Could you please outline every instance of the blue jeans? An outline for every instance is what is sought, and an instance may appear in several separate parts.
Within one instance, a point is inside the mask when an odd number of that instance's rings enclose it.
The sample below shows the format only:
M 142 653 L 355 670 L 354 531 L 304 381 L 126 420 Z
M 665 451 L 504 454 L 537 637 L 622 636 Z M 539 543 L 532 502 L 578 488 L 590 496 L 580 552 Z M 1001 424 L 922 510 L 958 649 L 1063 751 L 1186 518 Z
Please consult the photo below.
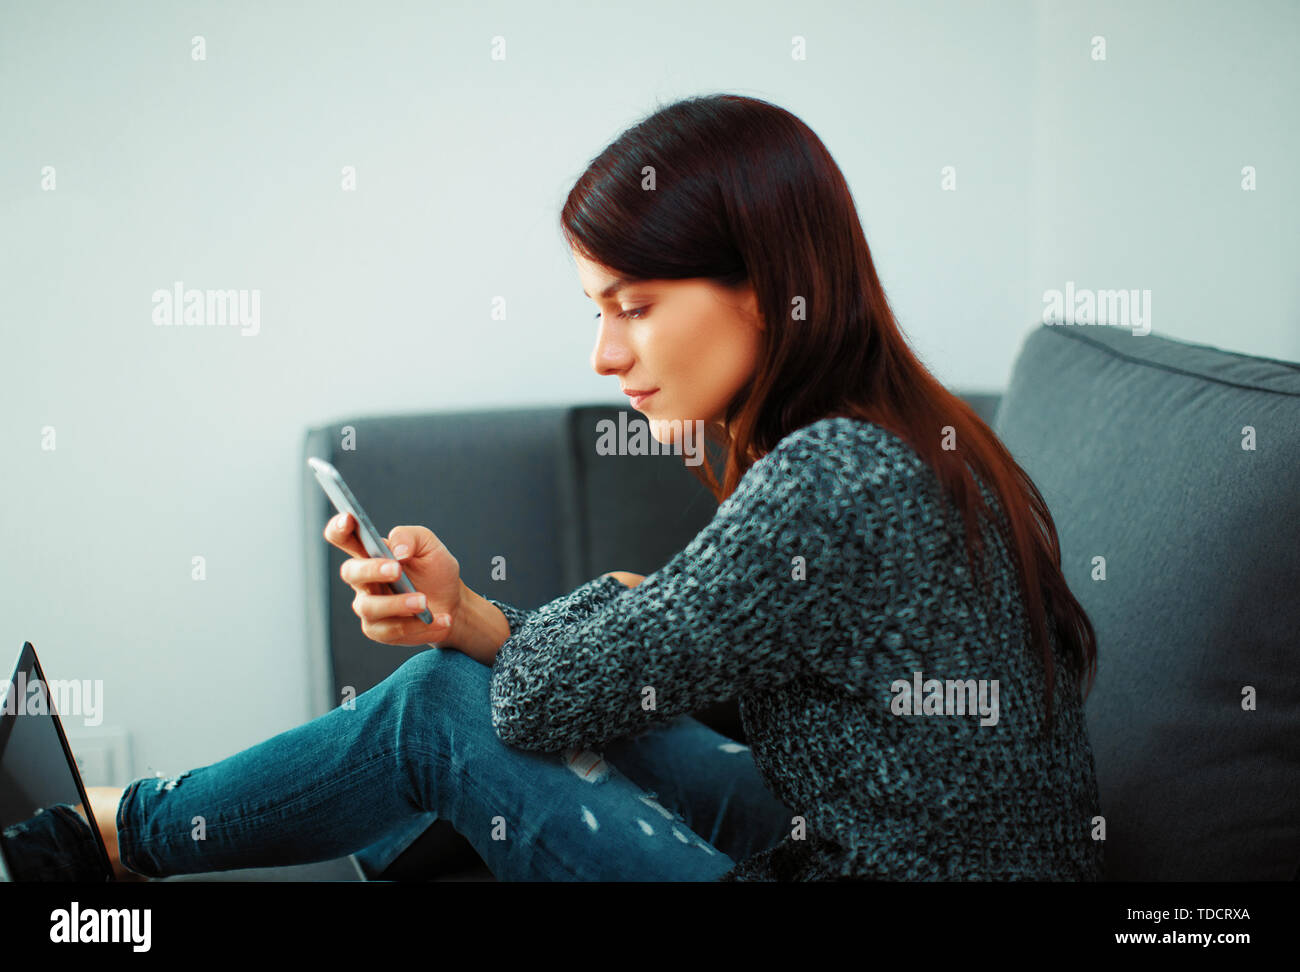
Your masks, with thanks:
M 788 835 L 793 814 L 765 788 L 749 750 L 685 715 L 638 734 L 606 742 L 598 752 L 536 753 L 502 744 L 490 723 L 490 668 L 453 649 L 433 648 L 413 656 L 382 682 L 344 706 L 214 764 L 166 778 L 137 778 L 125 789 L 117 815 L 119 855 L 125 868 L 152 877 L 315 862 L 355 854 L 374 877 L 437 819 L 445 819 L 468 840 L 498 880 L 709 881 Z

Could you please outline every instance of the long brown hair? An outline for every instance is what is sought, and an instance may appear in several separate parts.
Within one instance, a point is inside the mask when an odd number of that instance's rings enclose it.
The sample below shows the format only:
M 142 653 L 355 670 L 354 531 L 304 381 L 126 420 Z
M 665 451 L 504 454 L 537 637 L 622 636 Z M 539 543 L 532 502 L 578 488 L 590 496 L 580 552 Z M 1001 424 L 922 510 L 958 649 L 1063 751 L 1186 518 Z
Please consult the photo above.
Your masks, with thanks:
M 982 545 L 978 520 L 991 513 L 971 470 L 994 492 L 1005 514 L 999 527 L 1016 562 L 1036 650 L 1041 651 L 1046 673 L 1046 733 L 1052 722 L 1053 660 L 1048 631 L 1049 619 L 1077 671 L 1087 670 L 1089 692 L 1096 672 L 1096 637 L 1089 617 L 1069 589 L 1060 568 L 1060 547 L 1053 520 L 1036 486 L 978 414 L 931 375 L 904 340 L 878 278 L 851 194 L 842 173 L 817 135 L 795 115 L 766 101 L 727 93 L 689 98 L 660 108 L 624 132 L 591 162 L 569 193 L 559 218 L 564 238 L 577 253 L 626 277 L 643 280 L 705 278 L 727 287 L 752 283 L 764 323 L 759 365 L 725 410 L 725 435 L 710 428 L 710 439 L 726 448 L 722 483 L 707 462 L 691 467 L 719 502 L 731 494 L 749 466 L 794 430 L 828 416 L 852 416 L 874 423 L 903 439 L 930 465 L 965 520 L 968 561 L 977 576 Z

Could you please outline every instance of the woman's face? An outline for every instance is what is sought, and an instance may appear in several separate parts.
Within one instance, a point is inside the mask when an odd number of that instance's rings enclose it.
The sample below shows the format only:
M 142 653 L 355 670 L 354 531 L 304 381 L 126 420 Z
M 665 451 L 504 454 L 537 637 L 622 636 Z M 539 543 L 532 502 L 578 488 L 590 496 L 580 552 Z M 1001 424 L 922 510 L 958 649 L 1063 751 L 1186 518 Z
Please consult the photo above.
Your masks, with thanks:
M 730 289 L 703 279 L 638 281 L 622 282 L 615 273 L 574 253 L 583 289 L 599 309 L 599 330 L 591 361 L 597 374 L 616 376 L 622 391 L 653 393 L 642 399 L 629 397 L 632 406 L 646 416 L 654 439 L 669 445 L 687 422 L 720 423 L 727 403 L 747 383 L 757 366 L 761 345 L 761 325 L 752 284 Z

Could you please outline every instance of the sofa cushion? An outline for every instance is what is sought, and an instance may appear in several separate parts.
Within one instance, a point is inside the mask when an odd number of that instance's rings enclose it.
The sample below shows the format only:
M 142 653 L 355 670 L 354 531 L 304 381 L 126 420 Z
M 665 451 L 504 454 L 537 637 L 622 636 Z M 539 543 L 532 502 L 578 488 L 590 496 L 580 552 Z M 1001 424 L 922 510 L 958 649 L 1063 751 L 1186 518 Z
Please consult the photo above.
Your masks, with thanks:
M 1300 860 L 1300 549 L 1300 366 L 1113 328 L 1042 325 L 1025 342 L 994 422 L 999 435 L 1041 491 L 1058 529 L 1065 578 L 1093 621 L 1098 637 L 1098 675 L 1086 709 L 1106 821 L 1108 878 L 1123 880 L 1293 880 Z

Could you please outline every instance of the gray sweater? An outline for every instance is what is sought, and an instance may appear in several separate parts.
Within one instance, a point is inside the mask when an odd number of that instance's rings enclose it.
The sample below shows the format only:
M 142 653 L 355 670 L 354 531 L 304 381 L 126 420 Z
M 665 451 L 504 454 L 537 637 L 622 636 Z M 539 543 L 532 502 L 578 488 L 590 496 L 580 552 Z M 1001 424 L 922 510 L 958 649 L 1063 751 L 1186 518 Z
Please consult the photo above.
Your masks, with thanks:
M 998 532 L 984 525 L 992 596 L 979 592 L 967 567 L 962 520 L 953 506 L 940 506 L 940 485 L 931 468 L 901 439 L 870 422 L 830 417 L 794 431 L 751 467 L 705 528 L 662 568 L 631 590 L 609 576 L 598 578 L 531 612 L 493 600 L 512 628 L 491 669 L 492 723 L 503 742 L 532 751 L 589 748 L 735 697 L 757 770 L 772 793 L 795 813 L 788 836 L 729 870 L 721 880 L 1093 880 L 1101 877 L 1102 843 L 1091 836 L 1100 801 L 1076 674 L 1055 655 L 1054 731 L 1048 742 L 1038 736 L 1044 716 L 1044 666 L 1028 645 L 1028 625 L 1010 555 Z M 655 708 L 642 704 L 652 686 Z

